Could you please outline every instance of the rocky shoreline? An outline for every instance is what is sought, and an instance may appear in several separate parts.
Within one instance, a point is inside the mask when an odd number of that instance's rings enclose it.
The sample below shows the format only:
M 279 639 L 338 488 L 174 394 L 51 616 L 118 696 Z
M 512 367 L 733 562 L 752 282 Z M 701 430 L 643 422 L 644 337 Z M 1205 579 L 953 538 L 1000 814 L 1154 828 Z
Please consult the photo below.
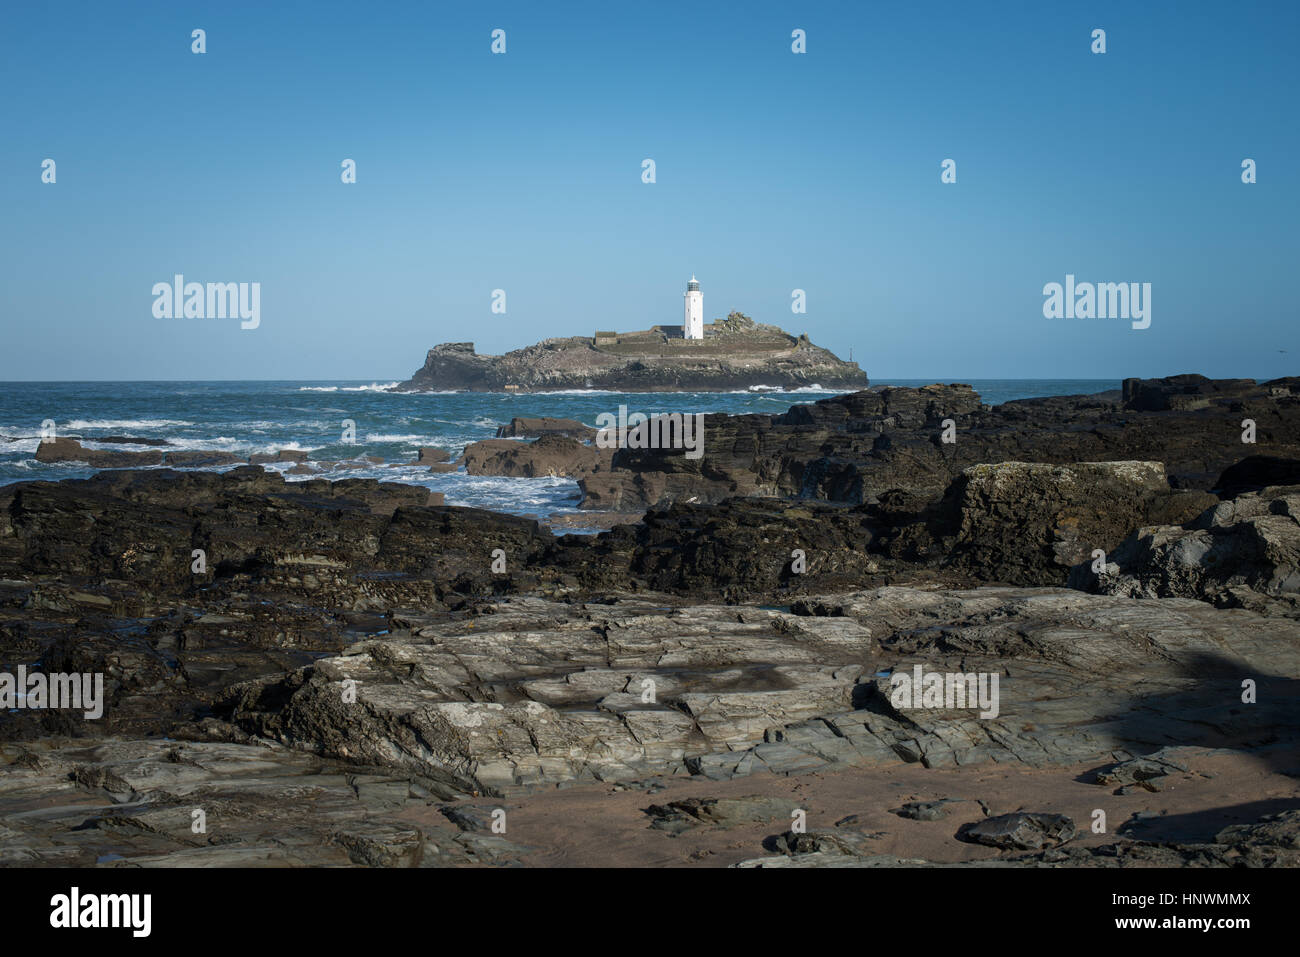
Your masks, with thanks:
M 16 708 L 0 720 L 0 862 L 12 865 L 299 865 L 439 866 L 570 863 L 772 866 L 1296 866 L 1300 845 L 1300 377 L 1263 382 L 1182 377 L 1126 381 L 1121 394 L 1028 400 L 987 408 L 967 385 L 862 390 L 768 416 L 706 416 L 706 454 L 694 461 L 671 449 L 597 449 L 583 423 L 519 419 L 464 452 L 459 464 L 483 474 L 573 474 L 589 508 L 641 516 L 596 535 L 557 535 L 533 520 L 443 504 L 426 489 L 366 479 L 290 481 L 252 464 L 221 473 L 109 468 L 92 478 L 0 487 L 0 669 L 104 674 L 108 703 L 100 720 L 67 710 Z M 996 707 L 899 702 L 896 678 L 918 673 L 998 678 Z M 607 848 L 612 834 L 639 849 L 622 857 Z

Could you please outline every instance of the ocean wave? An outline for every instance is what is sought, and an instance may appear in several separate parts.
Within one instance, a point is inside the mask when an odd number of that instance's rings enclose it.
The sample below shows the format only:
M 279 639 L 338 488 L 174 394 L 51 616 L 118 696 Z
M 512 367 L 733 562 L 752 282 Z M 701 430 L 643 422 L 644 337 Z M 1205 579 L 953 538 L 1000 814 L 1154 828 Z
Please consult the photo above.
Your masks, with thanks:
M 795 400 L 788 397 L 784 394 L 780 395 L 761 395 L 758 397 L 760 401 L 776 403 L 785 408 L 800 405 L 807 405 L 814 404 L 818 400 L 810 399 Z
M 370 444 L 389 443 L 405 443 L 415 445 L 431 445 L 435 444 L 432 438 L 418 434 L 408 435 L 370 434 L 366 438 L 366 443 Z
M 371 392 L 384 393 L 389 391 L 400 383 L 396 381 L 385 384 L 374 383 L 358 386 L 341 386 L 337 385 L 327 386 L 300 386 L 298 391 L 307 392 Z
M 307 475 L 285 475 L 286 481 L 295 482 L 322 478 L 332 481 L 361 478 L 419 486 L 444 493 L 447 504 L 480 508 L 512 513 L 550 512 L 560 508 L 574 509 L 579 493 L 576 480 L 562 477 L 547 477 L 531 479 L 511 477 L 468 476 L 464 472 L 449 473 L 430 473 L 425 466 L 414 466 L 407 468 L 392 468 L 384 467 L 351 469 Z
M 839 389 L 828 389 L 817 384 L 793 388 L 781 386 L 755 385 L 744 389 L 730 390 L 722 394 L 753 396 L 758 395 L 765 398 L 771 395 L 818 394 L 836 395 L 843 394 L 845 390 Z
M 101 419 L 83 420 L 77 419 L 67 423 L 63 428 L 70 429 L 147 429 L 192 426 L 193 422 L 182 420 L 158 419 Z
M 433 424 L 452 426 L 462 429 L 479 428 L 497 428 L 500 423 L 500 419 L 488 416 L 477 416 L 471 419 L 448 419 L 436 418 L 432 419 Z
M 91 437 L 81 440 L 82 446 L 89 450 L 140 452 L 156 450 L 164 453 L 202 451 L 219 451 L 248 456 L 256 453 L 273 454 L 282 450 L 310 452 L 325 446 L 318 444 L 305 444 L 289 439 L 279 440 L 263 438 L 256 440 L 226 436 L 169 436 L 167 445 L 148 449 L 129 443 L 109 443 L 98 441 Z M 35 442 L 29 450 L 23 448 L 16 442 L 11 449 L 35 452 Z

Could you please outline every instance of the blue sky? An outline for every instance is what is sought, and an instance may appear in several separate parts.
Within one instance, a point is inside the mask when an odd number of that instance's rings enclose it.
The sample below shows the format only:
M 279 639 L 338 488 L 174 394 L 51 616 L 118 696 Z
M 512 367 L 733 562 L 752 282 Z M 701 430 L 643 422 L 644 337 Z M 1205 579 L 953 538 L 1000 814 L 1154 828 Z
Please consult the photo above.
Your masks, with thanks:
M 1297 373 L 1300 145 L 1296 113 L 1300 4 L 782 3 L 117 3 L 5 4 L 0 14 L 1 379 L 407 378 L 436 342 L 469 340 L 493 354 L 549 337 L 680 322 L 685 280 L 700 277 L 707 321 L 737 309 L 855 358 L 873 378 L 1119 377 L 1181 373 L 1267 377 Z M 1122 320 L 1045 320 L 1042 287 L 1070 273 L 1082 281 L 1152 283 L 1152 326 L 1139 332 Z M 151 287 L 179 272 L 194 282 L 261 282 L 261 327 L 243 331 L 236 320 L 155 319 Z M 792 289 L 807 290 L 807 314 L 790 313 Z M 340 183 L 342 159 L 357 161 L 357 184 Z M 207 53 L 190 53 L 192 29 L 206 29 Z M 490 53 L 492 29 L 506 29 L 507 53 Z M 1258 183 L 1241 183 L 1241 160 L 1257 161 Z M 1106 29 L 1107 53 L 1090 52 L 1092 29 Z M 806 30 L 808 53 L 791 53 L 792 29 Z M 943 159 L 957 161 L 957 183 L 939 182 Z M 57 183 L 41 183 L 41 161 L 56 159 Z M 657 183 L 641 183 L 642 159 L 655 159 Z M 495 288 L 507 293 L 506 315 L 489 311 Z

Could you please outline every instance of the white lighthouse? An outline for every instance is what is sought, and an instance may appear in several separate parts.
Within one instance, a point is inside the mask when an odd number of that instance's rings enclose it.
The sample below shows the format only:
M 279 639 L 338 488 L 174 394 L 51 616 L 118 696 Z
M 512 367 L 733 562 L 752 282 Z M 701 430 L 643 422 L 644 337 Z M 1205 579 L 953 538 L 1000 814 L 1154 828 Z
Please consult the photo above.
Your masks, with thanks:
M 702 295 L 699 284 L 693 274 L 684 296 L 684 307 L 683 338 L 688 339 L 702 340 L 704 336 L 703 331 L 703 316 Z

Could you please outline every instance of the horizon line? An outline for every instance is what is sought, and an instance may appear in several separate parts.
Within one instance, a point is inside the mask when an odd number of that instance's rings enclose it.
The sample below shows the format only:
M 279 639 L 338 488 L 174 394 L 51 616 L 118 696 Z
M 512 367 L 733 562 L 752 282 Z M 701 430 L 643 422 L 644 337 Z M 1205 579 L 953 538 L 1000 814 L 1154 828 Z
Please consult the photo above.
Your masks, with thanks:
M 868 387 L 896 380 L 927 380 L 934 383 L 945 384 L 982 380 L 1037 382 L 1054 381 L 1121 381 L 1131 378 L 1147 379 L 1171 377 L 1181 375 L 1203 375 L 1208 379 L 1252 379 L 1258 383 L 1288 376 L 1275 376 L 1263 378 L 1257 375 L 1208 374 L 1197 372 L 1179 372 L 1155 375 L 1072 375 L 1038 376 L 963 375 L 891 375 L 875 377 L 869 376 Z M 210 378 L 142 379 L 100 378 L 70 379 L 0 379 L 0 386 L 7 385 L 109 383 L 142 384 L 147 383 L 170 384 L 267 383 L 377 383 L 384 378 L 399 384 L 410 379 L 399 379 L 389 376 L 371 376 L 355 378 Z M 431 390 L 468 394 L 536 395 L 557 394 L 551 390 L 519 392 L 464 390 Z M 713 390 L 655 390 L 659 391 L 707 393 Z M 717 394 L 733 394 L 734 390 L 724 390 Z

